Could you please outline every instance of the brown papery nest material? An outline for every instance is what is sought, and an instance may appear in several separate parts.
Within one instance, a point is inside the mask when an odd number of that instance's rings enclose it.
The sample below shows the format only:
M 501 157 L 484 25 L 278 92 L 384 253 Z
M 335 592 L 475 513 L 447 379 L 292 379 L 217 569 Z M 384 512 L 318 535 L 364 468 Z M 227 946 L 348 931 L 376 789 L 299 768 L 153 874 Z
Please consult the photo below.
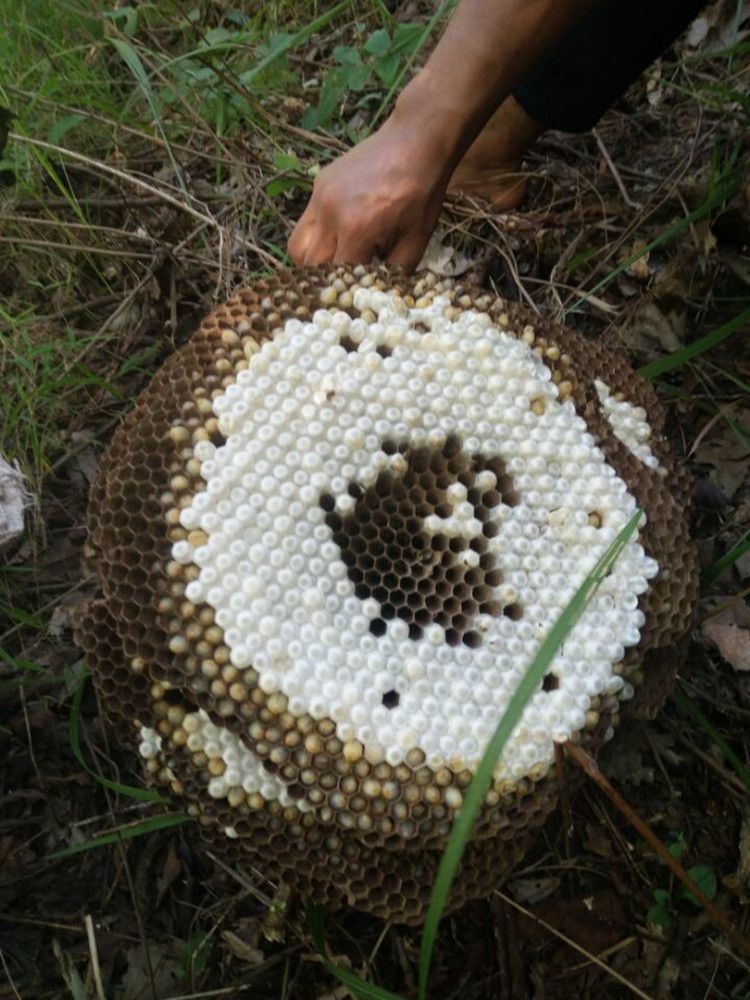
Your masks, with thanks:
M 106 710 L 121 740 L 138 750 L 147 781 L 174 794 L 217 850 L 240 864 L 252 864 L 322 903 L 354 906 L 406 924 L 421 921 L 441 849 L 490 734 L 549 627 L 637 505 L 645 510 L 645 522 L 561 649 L 501 758 L 453 890 L 451 907 L 488 892 L 506 878 L 557 801 L 553 742 L 572 738 L 593 753 L 611 736 L 623 701 L 633 697 L 641 712 L 653 712 L 673 676 L 674 653 L 689 625 L 697 591 L 695 557 L 685 521 L 690 486 L 663 438 L 663 414 L 652 387 L 634 373 L 622 355 L 522 312 L 486 292 L 423 272 L 415 276 L 340 267 L 261 279 L 209 316 L 187 345 L 166 361 L 115 435 L 94 483 L 90 504 L 90 557 L 100 589 L 78 616 L 78 633 Z

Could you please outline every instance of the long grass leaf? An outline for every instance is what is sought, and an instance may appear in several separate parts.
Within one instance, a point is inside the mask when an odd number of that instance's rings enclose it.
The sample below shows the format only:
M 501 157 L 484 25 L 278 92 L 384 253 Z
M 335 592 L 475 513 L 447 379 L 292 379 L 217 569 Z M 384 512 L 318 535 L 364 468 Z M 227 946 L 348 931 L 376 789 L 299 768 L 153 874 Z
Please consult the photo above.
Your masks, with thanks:
M 691 717 L 706 734 L 731 764 L 740 779 L 750 792 L 750 769 L 730 747 L 681 686 L 677 686 L 673 695 L 674 700 L 678 707 Z
M 75 691 L 69 719 L 69 742 L 74 756 L 83 769 L 98 783 L 109 790 L 137 800 L 162 804 L 166 804 L 167 800 L 157 793 L 148 789 L 123 784 L 107 779 L 89 767 L 83 755 L 80 740 L 80 709 L 88 674 L 84 672 Z
M 690 344 L 673 352 L 666 356 L 638 369 L 639 374 L 648 379 L 652 379 L 664 373 L 680 366 L 711 349 L 745 326 L 750 329 L 750 308 L 744 310 L 726 323 Z
M 364 1000 L 404 1000 L 401 996 L 370 983 L 361 977 L 332 962 L 326 957 L 325 942 L 324 913 L 323 908 L 309 900 L 306 906 L 308 926 L 315 946 L 322 959 L 327 970 L 336 977 L 356 996 Z
M 40 675 L 47 677 L 52 676 L 51 671 L 31 661 L 15 657 L 8 652 L 0 644 L 0 661 L 23 674 L 29 673 Z
M 544 640 L 502 716 L 479 764 L 465 795 L 463 806 L 455 819 L 439 864 L 423 929 L 420 950 L 418 995 L 421 1000 L 425 998 L 430 967 L 439 923 L 468 840 L 490 784 L 497 763 L 528 702 L 538 687 L 560 646 L 572 629 L 635 531 L 642 516 L 642 511 L 638 509 L 619 533 L 587 576 Z
M 712 210 L 731 198 L 742 188 L 742 178 L 740 174 L 727 170 L 717 179 L 713 189 L 706 199 L 694 210 L 667 228 L 653 240 L 622 261 L 575 301 L 565 312 L 566 317 L 580 308 L 587 300 L 609 284 L 640 258 L 672 240 L 696 222 L 708 215 Z
M 176 826 L 188 821 L 188 816 L 181 814 L 167 814 L 146 819 L 135 825 L 118 831 L 92 838 L 79 844 L 58 851 L 46 856 L 47 860 L 54 860 L 78 854 L 101 847 Z
M 173 153 L 168 137 L 162 126 L 162 113 L 150 83 L 149 76 L 138 53 L 130 43 L 121 38 L 109 37 L 110 42 L 123 60 L 134 77 L 149 106 L 154 124 L 165 146 L 177 181 L 184 193 L 188 194 L 182 176 L 182 172 Z
M 750 550 L 750 529 L 748 529 L 735 544 L 731 547 L 729 551 L 717 560 L 701 574 L 701 588 L 704 592 L 721 574 L 735 563 L 741 557 Z

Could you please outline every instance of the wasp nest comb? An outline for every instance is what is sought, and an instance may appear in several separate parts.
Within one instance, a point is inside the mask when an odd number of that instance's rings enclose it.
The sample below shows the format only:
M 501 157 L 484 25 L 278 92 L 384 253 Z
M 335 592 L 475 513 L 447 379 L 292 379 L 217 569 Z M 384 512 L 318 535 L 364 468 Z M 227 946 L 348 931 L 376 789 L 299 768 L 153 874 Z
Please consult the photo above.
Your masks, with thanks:
M 257 282 L 211 315 L 186 346 L 167 360 L 114 437 L 94 484 L 90 508 L 91 553 L 100 591 L 80 615 L 78 628 L 102 701 L 122 739 L 138 748 L 148 780 L 173 792 L 225 856 L 259 868 L 323 902 L 350 905 L 407 923 L 421 920 L 439 855 L 485 744 L 540 643 L 592 566 L 639 504 L 647 517 L 553 662 L 498 765 L 450 904 L 487 893 L 519 862 L 533 831 L 555 807 L 554 742 L 573 738 L 595 751 L 611 734 L 621 703 L 688 629 L 695 592 L 694 557 L 686 526 L 687 485 L 661 435 L 662 415 L 652 390 L 618 355 L 561 328 L 541 325 L 494 297 L 426 273 L 411 279 L 381 271 L 339 268 L 278 276 Z

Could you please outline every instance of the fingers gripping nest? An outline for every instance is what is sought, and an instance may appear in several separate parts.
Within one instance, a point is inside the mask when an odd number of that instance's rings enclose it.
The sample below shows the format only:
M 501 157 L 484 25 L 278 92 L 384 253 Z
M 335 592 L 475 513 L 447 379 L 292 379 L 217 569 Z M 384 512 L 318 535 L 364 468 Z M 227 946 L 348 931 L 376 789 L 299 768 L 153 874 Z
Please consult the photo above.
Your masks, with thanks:
M 451 903 L 486 893 L 519 861 L 531 832 L 555 806 L 554 740 L 576 739 L 595 751 L 611 734 L 621 703 L 643 679 L 644 656 L 673 647 L 687 629 L 695 596 L 695 562 L 684 516 L 689 487 L 661 436 L 663 418 L 652 389 L 619 357 L 565 329 L 538 324 L 496 298 L 426 273 L 411 279 L 382 270 L 340 269 L 282 275 L 259 282 L 210 315 L 188 344 L 165 363 L 113 439 L 92 490 L 89 541 L 101 592 L 81 614 L 77 630 L 109 714 L 140 754 L 148 779 L 173 791 L 215 844 L 240 861 L 254 862 L 323 901 L 351 904 L 400 921 L 420 921 L 439 854 L 487 740 L 540 643 L 593 564 L 639 504 L 647 520 L 556 657 L 498 765 Z

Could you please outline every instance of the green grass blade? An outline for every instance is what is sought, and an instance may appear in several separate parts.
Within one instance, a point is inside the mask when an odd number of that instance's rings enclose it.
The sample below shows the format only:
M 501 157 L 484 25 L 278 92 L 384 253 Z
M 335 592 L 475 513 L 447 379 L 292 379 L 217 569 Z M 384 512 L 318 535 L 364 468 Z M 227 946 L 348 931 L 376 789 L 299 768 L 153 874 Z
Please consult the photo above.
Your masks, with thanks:
M 243 75 L 243 82 L 246 86 L 266 69 L 277 59 L 305 41 L 332 20 L 340 13 L 350 8 L 350 0 L 341 0 L 341 1 L 291 35 L 288 39 L 263 58 L 247 73 Z
M 138 53 L 130 43 L 120 38 L 112 37 L 109 40 L 127 66 L 136 81 L 148 104 L 153 120 L 154 125 L 163 141 L 177 181 L 183 191 L 187 196 L 187 190 L 184 184 L 181 171 L 162 125 L 162 113 L 150 83 L 149 76 Z
M 725 379 L 733 384 L 750 398 L 750 382 L 746 381 L 739 377 L 734 373 L 719 365 L 707 360 L 707 365 L 711 371 L 720 377 Z
M 80 743 L 80 709 L 86 682 L 89 676 L 88 672 L 84 672 L 74 695 L 69 721 L 69 742 L 74 756 L 83 769 L 98 783 L 109 790 L 137 800 L 162 804 L 167 804 L 167 800 L 157 793 L 148 789 L 122 784 L 103 777 L 89 767 L 84 757 Z
M 25 675 L 30 673 L 45 676 L 52 676 L 51 672 L 46 668 L 40 666 L 32 661 L 15 657 L 8 652 L 0 644 L 0 660 L 14 670 L 18 671 L 21 676 L 21 682 L 25 683 Z M 18 684 L 18 681 L 13 682 Z
M 710 739 L 731 764 L 737 775 L 750 792 L 750 769 L 730 747 L 685 691 L 683 687 L 678 685 L 673 694 L 674 700 L 678 707 L 691 717 Z
M 701 574 L 701 588 L 704 592 L 724 571 L 730 567 L 747 552 L 750 551 L 750 529 L 748 529 L 734 545 L 730 549 L 727 553 L 718 559 Z
M 134 77 L 146 100 L 157 124 L 161 116 L 153 91 L 150 85 L 148 74 L 140 57 L 132 45 L 119 38 L 112 37 L 108 40 L 116 50 Z
M 39 617 L 29 613 L 23 609 L 0 602 L 0 612 L 15 624 L 22 624 L 37 629 L 41 630 L 43 626 Z
M 323 908 L 308 900 L 306 907 L 308 926 L 315 946 L 320 955 L 327 970 L 336 977 L 356 996 L 364 1000 L 404 1000 L 401 996 L 370 983 L 361 977 L 332 962 L 326 957 L 325 946 L 324 912 Z
M 424 1000 L 438 926 L 465 848 L 491 782 L 495 767 L 528 702 L 540 684 L 558 649 L 578 620 L 600 584 L 606 576 L 635 531 L 642 516 L 642 511 L 638 509 L 603 554 L 576 592 L 544 640 L 501 718 L 466 793 L 463 805 L 454 822 L 439 864 L 422 933 L 419 964 L 419 1000 Z
M 304 42 L 343 12 L 350 9 L 350 0 L 341 0 L 339 2 L 299 29 L 277 45 L 253 66 L 242 74 L 242 85 L 247 91 L 255 79 L 280 58 Z M 220 42 L 212 45 L 205 45 L 163 61 L 160 66 L 162 73 L 172 70 L 179 63 L 193 59 L 206 59 L 207 56 L 244 48 L 239 42 Z
M 713 189 L 706 199 L 693 211 L 668 227 L 653 240 L 638 251 L 629 256 L 602 278 L 565 310 L 565 317 L 576 311 L 592 296 L 607 286 L 635 262 L 658 247 L 669 242 L 696 222 L 708 215 L 712 210 L 731 198 L 741 190 L 742 178 L 739 172 L 731 172 L 728 167 L 717 179 Z
M 181 814 L 167 814 L 146 819 L 135 825 L 122 830 L 92 838 L 82 843 L 61 850 L 46 856 L 46 860 L 54 860 L 74 855 L 104 846 L 130 839 L 160 830 L 167 829 L 181 824 L 188 821 L 188 816 Z
M 14 116 L 10 110 L 4 107 L 0 107 L 0 157 L 3 153 L 7 142 L 9 130 L 14 119 Z
M 690 344 L 673 352 L 666 356 L 638 369 L 638 373 L 646 378 L 651 379 L 680 366 L 711 349 L 745 326 L 750 327 L 750 308 L 744 310 L 726 323 Z

